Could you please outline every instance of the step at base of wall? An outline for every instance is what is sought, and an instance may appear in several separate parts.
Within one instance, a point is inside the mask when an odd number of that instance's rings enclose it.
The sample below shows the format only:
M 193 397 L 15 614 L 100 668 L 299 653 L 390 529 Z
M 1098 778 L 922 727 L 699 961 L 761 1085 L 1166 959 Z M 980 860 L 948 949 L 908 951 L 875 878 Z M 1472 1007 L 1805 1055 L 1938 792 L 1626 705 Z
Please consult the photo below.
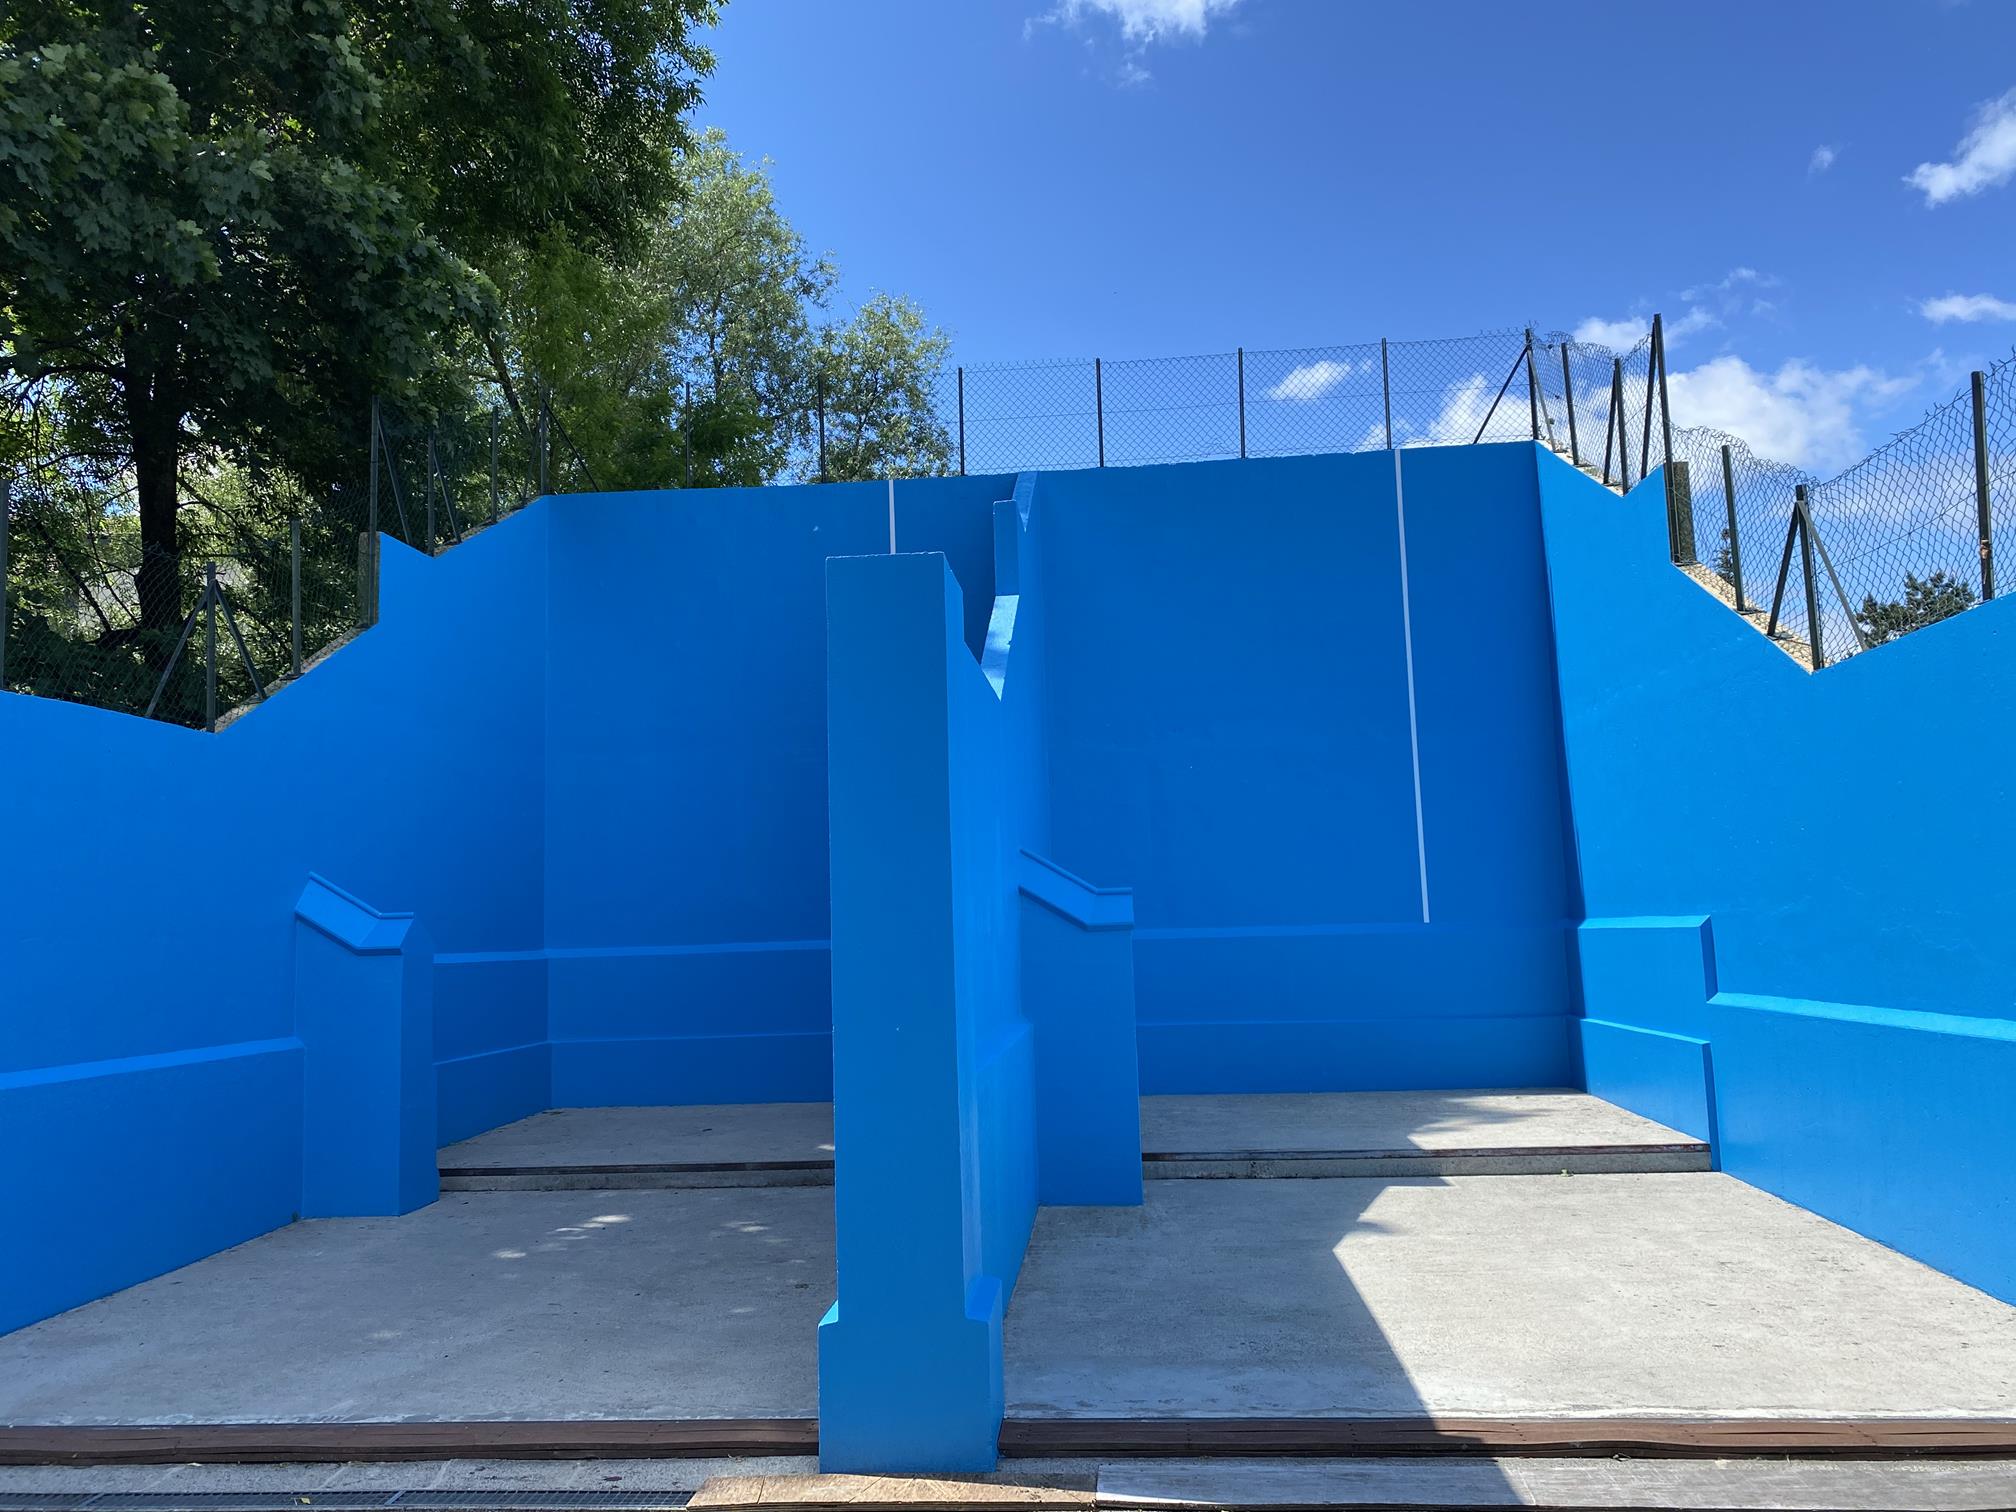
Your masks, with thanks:
M 497 1167 L 442 1167 L 438 1175 L 442 1192 L 602 1190 L 626 1190 L 830 1186 L 834 1179 L 832 1161 L 816 1162 L 669 1163 L 630 1165 L 565 1165 Z
M 1418 1150 L 1244 1151 L 1145 1154 L 1143 1175 L 1148 1179 L 1315 1179 L 1319 1178 L 1590 1174 L 1706 1171 L 1712 1169 L 1712 1153 L 1705 1143 L 1686 1143 L 1604 1146 L 1516 1147 L 1437 1151 Z

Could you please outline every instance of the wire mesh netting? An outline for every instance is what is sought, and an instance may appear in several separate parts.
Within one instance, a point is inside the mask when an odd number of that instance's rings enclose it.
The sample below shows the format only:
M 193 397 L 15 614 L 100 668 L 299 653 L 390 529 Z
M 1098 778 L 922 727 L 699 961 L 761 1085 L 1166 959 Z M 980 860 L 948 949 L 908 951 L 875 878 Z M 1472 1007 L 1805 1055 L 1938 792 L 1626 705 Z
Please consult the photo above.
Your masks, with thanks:
M 1994 365 L 1909 432 L 1827 482 L 1756 455 L 1739 439 L 1665 414 L 1660 352 L 1651 331 L 1624 352 L 1562 334 L 1506 329 L 1474 336 L 1129 360 L 1047 362 L 944 369 L 887 414 L 852 399 L 777 420 L 778 478 L 984 474 L 1538 440 L 1613 487 L 1636 486 L 1673 451 L 1667 503 L 1675 563 L 1714 575 L 1740 609 L 1768 616 L 1780 637 L 1824 666 L 1969 607 L 1996 591 L 1988 541 L 2016 539 L 2016 358 Z M 30 412 L 8 434 L 29 439 L 12 472 L 3 547 L 6 611 L 0 622 L 0 687 L 209 727 L 264 696 L 376 618 L 376 531 L 432 555 L 546 493 L 597 487 L 593 469 L 540 385 L 529 383 L 525 407 L 444 410 L 381 403 L 343 425 L 358 438 L 311 495 L 293 478 L 228 467 L 185 480 L 172 550 L 143 551 L 136 488 L 125 459 L 97 454 Z M 707 401 L 679 416 L 689 486 Z M 740 481 L 709 462 L 700 481 Z

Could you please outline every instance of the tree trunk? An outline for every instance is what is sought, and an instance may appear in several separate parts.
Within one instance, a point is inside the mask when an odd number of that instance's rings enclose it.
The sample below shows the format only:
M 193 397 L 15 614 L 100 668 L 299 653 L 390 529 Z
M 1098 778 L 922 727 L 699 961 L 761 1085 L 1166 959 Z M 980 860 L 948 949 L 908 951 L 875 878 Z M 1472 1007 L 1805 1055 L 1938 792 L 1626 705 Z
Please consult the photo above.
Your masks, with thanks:
M 129 371 L 126 396 L 140 518 L 142 554 L 136 582 L 142 630 L 167 632 L 171 639 L 149 652 L 164 661 L 184 615 L 181 587 L 181 554 L 178 525 L 178 485 L 181 417 L 172 403 L 164 402 L 158 377 L 148 377 Z

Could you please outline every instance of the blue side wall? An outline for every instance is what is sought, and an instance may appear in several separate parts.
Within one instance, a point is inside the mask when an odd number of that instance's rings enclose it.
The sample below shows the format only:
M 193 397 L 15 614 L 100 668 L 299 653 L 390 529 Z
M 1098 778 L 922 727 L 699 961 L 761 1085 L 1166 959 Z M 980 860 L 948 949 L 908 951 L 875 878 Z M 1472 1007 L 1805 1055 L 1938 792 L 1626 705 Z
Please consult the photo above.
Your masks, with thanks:
M 1051 655 L 1051 764 L 1055 860 L 1084 876 L 1134 887 L 1143 1087 L 1145 1092 L 1561 1084 L 1571 1079 L 1567 922 L 1573 912 L 1548 615 L 1531 447 L 1516 445 L 1401 453 L 1407 572 L 1402 594 L 1402 506 L 1391 452 L 1044 475 L 1041 482 Z M 1428 904 L 1424 907 L 1409 699 L 1410 632 Z
M 53 701 L 0 696 L 7 862 L 0 870 L 0 1225 L 16 1238 L 0 1249 L 0 1331 L 212 1253 L 291 1219 L 302 1187 L 302 1049 L 293 1016 L 293 910 L 310 871 L 320 872 L 379 906 L 418 912 L 438 945 L 434 1011 L 441 1132 L 452 1138 L 547 1105 L 540 943 L 543 902 L 539 843 L 546 511 L 537 506 L 434 561 L 385 543 L 379 626 L 215 736 Z
M 1581 885 L 1590 921 L 1581 931 L 1582 992 L 1591 1021 L 1590 1089 L 1649 1110 L 1702 1107 L 1703 1057 L 1674 1038 L 1706 1047 L 1707 1104 L 1727 1171 L 2014 1301 L 2016 1294 L 2016 973 L 2016 783 L 2008 753 L 2016 746 L 2016 604 L 1999 600 L 1812 675 L 1669 564 L 1658 480 L 1623 501 L 1544 455 L 1539 464 Z
M 888 552 L 890 491 L 884 482 L 810 487 L 571 496 L 552 500 L 550 647 L 546 704 L 545 889 L 554 1097 L 558 1106 L 822 1099 L 830 1095 L 825 570 L 827 558 Z M 980 647 L 993 594 L 991 504 L 1012 489 L 1012 478 L 974 477 L 902 482 L 895 491 L 898 549 L 944 552 L 965 593 L 965 643 Z

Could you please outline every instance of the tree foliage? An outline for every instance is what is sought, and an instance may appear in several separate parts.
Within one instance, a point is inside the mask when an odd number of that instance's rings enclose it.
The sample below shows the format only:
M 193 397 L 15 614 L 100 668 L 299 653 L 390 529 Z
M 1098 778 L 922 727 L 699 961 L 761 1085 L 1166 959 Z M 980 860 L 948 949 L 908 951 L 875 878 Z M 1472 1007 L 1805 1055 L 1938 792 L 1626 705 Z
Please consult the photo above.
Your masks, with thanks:
M 1857 617 L 1870 644 L 1880 644 L 1970 608 L 1976 601 L 1976 591 L 1967 581 L 1949 576 L 1944 570 L 1937 570 L 1924 580 L 1907 572 L 1902 600 L 1881 601 L 1867 594 Z

